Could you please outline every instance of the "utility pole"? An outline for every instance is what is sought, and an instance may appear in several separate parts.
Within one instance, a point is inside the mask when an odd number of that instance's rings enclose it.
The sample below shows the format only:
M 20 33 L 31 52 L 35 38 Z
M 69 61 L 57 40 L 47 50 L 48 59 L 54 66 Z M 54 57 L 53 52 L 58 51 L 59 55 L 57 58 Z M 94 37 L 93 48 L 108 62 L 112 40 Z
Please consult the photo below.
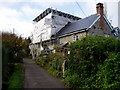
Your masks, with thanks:
M 13 27 L 13 33 L 14 35 L 15 30 Z

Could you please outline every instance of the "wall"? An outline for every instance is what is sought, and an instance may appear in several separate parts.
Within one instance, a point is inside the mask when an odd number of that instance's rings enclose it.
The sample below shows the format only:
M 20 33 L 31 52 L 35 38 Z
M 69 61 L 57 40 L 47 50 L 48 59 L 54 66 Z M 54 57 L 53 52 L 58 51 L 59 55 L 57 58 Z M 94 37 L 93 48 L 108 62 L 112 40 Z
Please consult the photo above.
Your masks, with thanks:
M 32 43 L 37 43 L 41 41 L 45 41 L 50 39 L 52 35 L 54 35 L 62 28 L 69 22 L 72 22 L 77 20 L 70 19 L 66 17 L 66 18 L 62 16 L 60 16 L 56 14 L 51 13 L 49 14 L 42 19 L 38 22 L 35 24 L 35 26 L 32 39 Z
M 87 32 L 82 32 L 76 33 L 76 36 L 78 36 L 78 38 L 81 38 L 86 36 L 86 34 L 90 36 L 103 36 L 108 37 L 109 36 L 113 36 L 113 34 L 111 34 L 111 30 L 106 20 L 104 18 L 104 30 L 101 30 L 100 23 L 100 19 L 91 27 L 92 28 L 88 30 L 88 34 Z M 61 37 L 60 38 L 60 44 L 64 44 L 68 42 L 73 42 L 74 33 L 72 34 L 67 36 Z
M 70 35 L 69 35 L 62 37 L 59 38 L 60 42 L 60 44 L 64 44 L 68 42 L 73 42 L 74 34 L 77 36 L 78 36 L 79 39 L 83 38 L 81 37 L 86 37 L 86 32 L 78 32 L 80 33 L 73 33 Z
M 53 49 L 54 45 L 55 47 L 55 43 L 52 43 L 51 45 L 51 40 L 50 40 L 52 35 L 54 35 L 69 22 L 73 22 L 77 20 L 73 20 L 71 17 L 71 19 L 67 17 L 60 16 L 57 14 L 49 13 L 51 14 L 49 14 L 35 24 L 34 23 L 35 28 L 34 29 L 33 36 L 31 37 L 32 41 L 32 43 L 29 47 L 31 51 L 31 53 L 34 59 L 35 56 L 41 55 L 40 54 L 43 49 L 43 48 L 40 44 L 41 40 L 42 42 L 43 43 L 47 45 L 47 46 L 50 50 Z
M 37 43 L 41 41 L 42 39 L 42 41 L 50 39 L 51 33 L 51 23 L 52 25 L 51 16 L 52 14 L 51 13 L 49 14 L 42 19 L 37 23 L 35 24 L 34 33 L 33 31 L 33 35 L 32 39 L 33 37 L 32 43 Z
M 104 30 L 101 29 L 100 24 L 100 18 L 91 28 L 90 30 L 89 28 L 88 35 L 93 36 L 103 36 L 107 37 L 108 36 L 112 36 L 110 27 L 109 26 L 106 20 L 104 18 Z

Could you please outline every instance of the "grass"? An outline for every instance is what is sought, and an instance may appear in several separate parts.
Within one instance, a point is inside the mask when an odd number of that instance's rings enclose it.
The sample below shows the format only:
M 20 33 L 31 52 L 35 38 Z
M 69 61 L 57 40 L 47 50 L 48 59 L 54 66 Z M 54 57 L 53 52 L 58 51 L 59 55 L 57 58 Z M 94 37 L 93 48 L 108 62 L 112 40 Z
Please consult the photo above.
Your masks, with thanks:
M 9 90 L 12 88 L 23 88 L 23 84 L 24 74 L 24 69 L 22 65 L 21 64 L 17 64 L 16 63 L 14 72 L 10 78 L 9 82 L 8 89 Z

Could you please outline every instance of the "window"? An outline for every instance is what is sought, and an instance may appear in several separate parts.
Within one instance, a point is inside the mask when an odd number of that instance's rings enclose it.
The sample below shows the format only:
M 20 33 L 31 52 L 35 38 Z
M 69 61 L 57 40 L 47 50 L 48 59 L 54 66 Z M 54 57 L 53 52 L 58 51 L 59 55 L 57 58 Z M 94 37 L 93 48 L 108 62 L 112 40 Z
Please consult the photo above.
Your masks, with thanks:
M 106 37 L 109 37 L 109 35 L 107 34 L 103 35 Z
M 79 40 L 78 39 L 78 35 L 74 34 L 73 37 L 73 41 Z
M 78 36 L 76 36 L 76 40 L 78 40 Z

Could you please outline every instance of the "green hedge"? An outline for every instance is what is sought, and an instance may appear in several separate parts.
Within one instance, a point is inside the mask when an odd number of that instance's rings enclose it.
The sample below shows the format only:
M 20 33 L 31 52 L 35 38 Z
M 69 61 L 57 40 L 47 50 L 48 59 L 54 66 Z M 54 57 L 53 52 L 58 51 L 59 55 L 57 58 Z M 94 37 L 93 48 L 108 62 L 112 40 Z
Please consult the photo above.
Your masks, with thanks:
M 63 57 L 63 55 L 61 52 L 57 52 L 53 54 L 46 55 L 43 55 L 39 57 L 34 59 L 37 63 L 38 64 L 44 68 L 53 75 L 58 77 L 62 77 L 62 64 L 64 60 L 68 59 L 66 63 L 66 68 L 65 73 L 63 78 L 63 82 L 68 86 L 75 89 L 78 88 L 92 89 L 97 88 L 101 89 L 102 88 L 114 88 L 112 89 L 119 88 L 120 86 L 120 40 L 118 40 L 112 37 L 107 38 L 105 37 L 95 36 L 97 37 L 88 37 L 82 38 L 82 39 L 72 43 L 69 47 L 70 49 L 70 55 Z M 60 51 L 59 49 L 58 51 Z
M 58 77 L 62 77 L 62 65 L 64 58 L 62 53 L 58 52 L 55 53 L 47 55 L 41 55 L 33 60 L 39 65 L 44 68 L 51 74 L 54 76 Z
M 114 39 L 116 38 L 108 37 L 110 38 L 100 37 L 86 37 L 82 39 L 71 44 L 70 46 L 70 50 L 71 52 L 69 56 L 68 64 L 66 72 L 65 71 L 64 83 L 66 83 L 69 87 L 74 88 L 119 88 L 120 86 L 120 40 Z

